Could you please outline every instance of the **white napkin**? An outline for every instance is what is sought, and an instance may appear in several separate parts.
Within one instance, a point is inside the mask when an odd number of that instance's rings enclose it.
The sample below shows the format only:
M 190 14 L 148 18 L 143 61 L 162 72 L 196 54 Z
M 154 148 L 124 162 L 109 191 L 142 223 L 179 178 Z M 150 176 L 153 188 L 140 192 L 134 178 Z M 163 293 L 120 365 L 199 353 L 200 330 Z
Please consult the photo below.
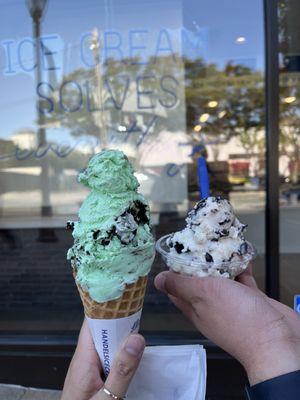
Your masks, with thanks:
M 206 389 L 206 352 L 202 345 L 184 345 L 182 346 L 163 346 L 147 347 L 145 351 L 139 367 L 131 384 L 127 396 L 126 400 L 204 400 Z

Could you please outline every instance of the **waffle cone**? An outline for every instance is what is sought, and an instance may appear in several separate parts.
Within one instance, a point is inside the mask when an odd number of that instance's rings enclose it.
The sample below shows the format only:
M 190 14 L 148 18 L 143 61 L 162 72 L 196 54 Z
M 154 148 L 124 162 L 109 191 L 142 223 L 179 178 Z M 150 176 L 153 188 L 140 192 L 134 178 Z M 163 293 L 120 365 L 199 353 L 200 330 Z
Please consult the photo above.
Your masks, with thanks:
M 115 300 L 111 300 L 103 303 L 98 303 L 89 296 L 88 292 L 83 289 L 77 282 L 75 278 L 76 284 L 84 307 L 85 315 L 93 319 L 115 319 L 127 317 L 135 313 L 141 309 L 143 305 L 147 282 L 147 276 L 143 277 L 140 277 L 137 282 L 131 284 L 127 284 L 121 297 Z M 76 275 L 74 272 L 74 276 L 76 279 Z

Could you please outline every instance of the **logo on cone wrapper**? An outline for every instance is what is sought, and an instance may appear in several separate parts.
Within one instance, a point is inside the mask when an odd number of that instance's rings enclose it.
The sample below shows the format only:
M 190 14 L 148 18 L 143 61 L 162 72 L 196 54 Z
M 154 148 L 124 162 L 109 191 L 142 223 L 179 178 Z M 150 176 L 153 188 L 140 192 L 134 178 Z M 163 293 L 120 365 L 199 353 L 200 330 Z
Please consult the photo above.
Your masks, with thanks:
M 140 318 L 138 318 L 134 323 L 132 326 L 131 330 L 131 334 L 132 333 L 138 332 L 140 324 Z
M 86 317 L 87 318 L 97 352 L 100 358 L 103 368 L 106 377 L 109 373 L 113 359 L 121 344 L 129 334 L 138 332 L 140 323 L 140 320 L 142 309 L 136 313 L 128 317 L 116 319 L 93 319 Z
M 103 363 L 104 371 L 105 375 L 108 375 L 110 371 L 109 351 L 108 338 L 108 332 L 106 329 L 102 329 L 102 345 L 103 359 Z

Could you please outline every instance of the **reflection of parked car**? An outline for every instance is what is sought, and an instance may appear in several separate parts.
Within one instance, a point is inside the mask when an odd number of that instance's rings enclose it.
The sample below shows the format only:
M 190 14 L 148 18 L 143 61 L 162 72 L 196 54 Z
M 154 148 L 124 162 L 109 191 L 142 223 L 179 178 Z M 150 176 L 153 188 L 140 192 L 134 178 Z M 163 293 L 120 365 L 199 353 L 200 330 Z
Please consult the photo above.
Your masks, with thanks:
M 282 193 L 283 197 L 287 199 L 288 200 L 290 200 L 291 196 L 295 196 L 300 202 L 300 186 L 296 186 L 298 187 L 294 187 L 287 190 L 284 190 Z
M 235 155 L 231 155 L 232 158 L 229 159 L 229 173 L 228 177 L 229 181 L 232 185 L 243 185 L 247 182 L 249 175 L 249 173 L 250 161 L 245 159 L 243 156 Z

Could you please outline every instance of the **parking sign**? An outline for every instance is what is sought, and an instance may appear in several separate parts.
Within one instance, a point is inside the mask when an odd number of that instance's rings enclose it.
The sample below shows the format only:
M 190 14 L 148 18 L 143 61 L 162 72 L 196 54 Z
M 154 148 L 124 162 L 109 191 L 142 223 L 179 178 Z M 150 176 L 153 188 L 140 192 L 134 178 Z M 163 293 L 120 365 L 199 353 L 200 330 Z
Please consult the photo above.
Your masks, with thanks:
M 300 295 L 298 294 L 299 295 L 295 295 L 294 298 L 294 309 L 299 315 L 300 313 Z

